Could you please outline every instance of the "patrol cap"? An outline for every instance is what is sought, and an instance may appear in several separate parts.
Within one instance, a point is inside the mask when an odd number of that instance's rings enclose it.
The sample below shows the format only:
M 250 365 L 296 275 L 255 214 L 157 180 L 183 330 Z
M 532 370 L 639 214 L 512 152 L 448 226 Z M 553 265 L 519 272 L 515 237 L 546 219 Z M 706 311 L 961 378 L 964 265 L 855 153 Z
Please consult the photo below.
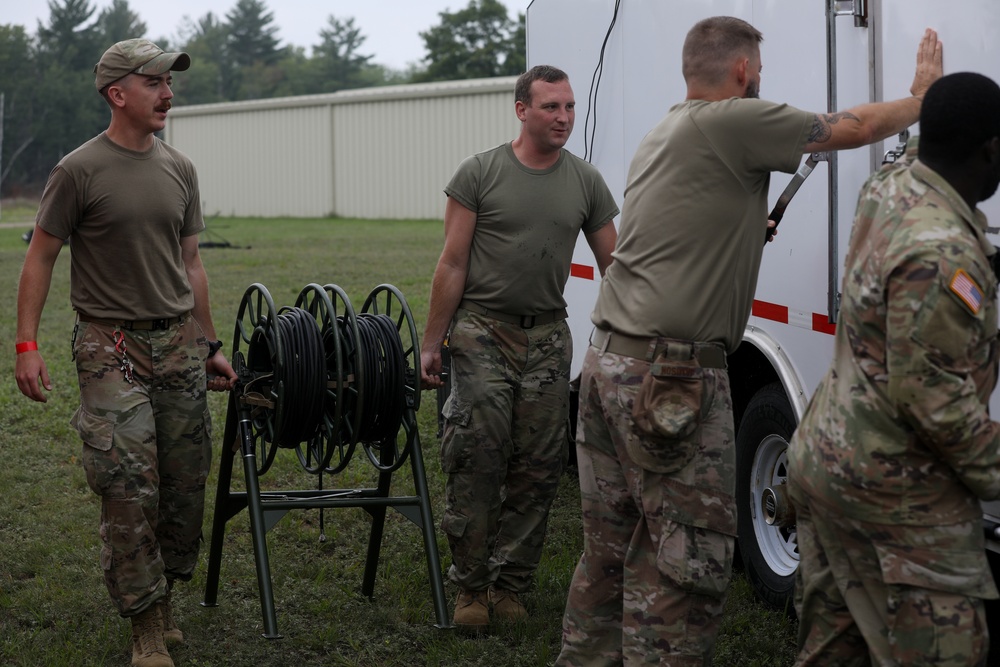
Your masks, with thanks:
M 121 41 L 108 48 L 95 66 L 95 85 L 99 91 L 111 83 L 131 73 L 153 76 L 162 74 L 168 71 L 184 71 L 190 67 L 191 61 L 189 54 L 181 52 L 167 53 L 148 40 L 138 38 Z

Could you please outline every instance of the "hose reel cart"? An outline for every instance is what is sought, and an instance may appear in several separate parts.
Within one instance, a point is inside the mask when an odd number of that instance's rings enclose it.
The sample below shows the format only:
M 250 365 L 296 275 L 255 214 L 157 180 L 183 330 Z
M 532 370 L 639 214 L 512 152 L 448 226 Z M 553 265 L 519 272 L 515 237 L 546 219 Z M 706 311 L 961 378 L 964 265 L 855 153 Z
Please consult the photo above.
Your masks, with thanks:
M 361 592 L 372 598 L 387 509 L 393 508 L 421 528 L 438 628 L 450 627 L 416 418 L 420 397 L 420 354 L 415 323 L 401 291 L 385 283 L 372 290 L 359 313 L 355 313 L 345 292 L 337 285 L 310 283 L 299 294 L 294 306 L 277 309 L 267 289 L 257 282 L 247 289 L 238 308 L 232 350 L 232 365 L 239 379 L 229 398 L 210 548 L 204 606 L 216 606 L 226 522 L 248 508 L 265 638 L 279 638 L 265 533 L 290 510 L 312 508 L 325 508 L 361 507 L 372 517 Z M 316 490 L 261 491 L 259 480 L 271 467 L 279 449 L 294 449 L 302 469 L 318 478 Z M 343 472 L 350 463 L 359 443 L 377 472 L 377 483 L 373 488 L 323 489 L 323 476 Z M 409 461 L 414 481 L 414 496 L 390 496 L 392 474 Z M 237 452 L 242 459 L 246 491 L 232 491 L 232 476 Z

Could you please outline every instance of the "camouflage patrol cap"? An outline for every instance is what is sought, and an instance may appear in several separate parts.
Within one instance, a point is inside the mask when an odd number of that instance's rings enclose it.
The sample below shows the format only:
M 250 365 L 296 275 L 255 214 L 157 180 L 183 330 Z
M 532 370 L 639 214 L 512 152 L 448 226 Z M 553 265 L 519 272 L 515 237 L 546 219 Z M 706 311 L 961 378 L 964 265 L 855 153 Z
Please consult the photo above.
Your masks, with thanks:
M 130 73 L 135 73 L 150 76 L 159 75 L 169 71 L 182 71 L 190 68 L 191 60 L 188 54 L 182 52 L 166 53 L 152 42 L 145 39 L 129 39 L 115 44 L 107 49 L 94 69 L 96 75 L 95 82 L 98 91 Z

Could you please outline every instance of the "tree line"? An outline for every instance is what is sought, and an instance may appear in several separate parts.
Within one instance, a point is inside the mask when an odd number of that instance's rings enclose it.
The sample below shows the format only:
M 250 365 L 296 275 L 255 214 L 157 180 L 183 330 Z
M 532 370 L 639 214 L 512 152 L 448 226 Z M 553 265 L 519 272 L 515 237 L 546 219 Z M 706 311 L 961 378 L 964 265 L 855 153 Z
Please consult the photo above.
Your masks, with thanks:
M 353 17 L 329 16 L 309 54 L 303 46 L 281 45 L 272 13 L 263 0 L 238 0 L 222 18 L 210 12 L 197 19 L 184 18 L 174 38 L 153 35 L 127 0 L 114 0 L 99 11 L 91 0 L 48 0 L 50 15 L 47 22 L 40 21 L 32 34 L 25 26 L 0 23 L 0 196 L 36 192 L 59 159 L 107 127 L 110 112 L 93 87 L 93 67 L 107 47 L 120 40 L 146 36 L 166 51 L 185 51 L 192 56 L 193 66 L 173 81 L 178 103 L 186 105 L 325 93 L 354 88 L 519 74 L 525 70 L 525 15 L 511 18 L 500 0 L 471 0 L 463 10 L 439 13 L 440 22 L 420 34 L 426 53 L 422 59 L 399 71 L 372 61 L 375 56 L 363 53 L 365 38 Z

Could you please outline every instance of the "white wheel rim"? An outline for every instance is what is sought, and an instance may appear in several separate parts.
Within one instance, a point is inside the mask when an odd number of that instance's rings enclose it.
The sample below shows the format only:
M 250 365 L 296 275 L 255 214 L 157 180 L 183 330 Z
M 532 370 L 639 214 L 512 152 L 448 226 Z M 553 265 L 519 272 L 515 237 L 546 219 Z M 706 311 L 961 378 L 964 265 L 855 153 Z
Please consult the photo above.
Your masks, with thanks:
M 761 553 L 769 568 L 776 574 L 783 577 L 793 575 L 798 565 L 799 560 L 796 527 L 781 528 L 767 524 L 761 505 L 762 492 L 768 487 L 772 487 L 787 481 L 787 441 L 779 435 L 768 435 L 760 444 L 755 454 L 751 474 L 750 490 L 751 494 L 750 507 L 754 532 Z

